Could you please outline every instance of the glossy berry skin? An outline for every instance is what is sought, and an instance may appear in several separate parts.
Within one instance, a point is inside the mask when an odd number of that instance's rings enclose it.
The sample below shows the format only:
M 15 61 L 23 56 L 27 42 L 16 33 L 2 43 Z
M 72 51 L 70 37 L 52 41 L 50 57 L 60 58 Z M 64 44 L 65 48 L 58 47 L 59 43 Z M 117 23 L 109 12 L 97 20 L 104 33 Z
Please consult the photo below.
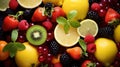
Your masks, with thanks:
M 55 62 L 54 67 L 62 67 L 62 65 L 59 61 L 58 63 L 56 63 Z
M 3 31 L 10 31 L 18 27 L 19 21 L 12 16 L 6 16 L 3 21 L 3 23 L 2 27 Z
M 48 19 L 46 22 L 45 20 L 42 24 L 47 30 L 47 31 L 51 30 L 53 26 L 52 21 L 51 23 Z
M 93 54 L 96 50 L 96 45 L 93 43 L 89 43 L 91 44 L 87 44 L 87 52 Z
M 95 11 L 99 11 L 101 8 L 99 4 L 98 3 L 94 3 L 91 5 L 91 9 Z
M 28 24 L 27 20 L 21 20 L 18 25 L 19 30 L 27 30 L 29 28 L 29 24 Z
M 54 39 L 54 33 L 55 32 L 51 31 L 47 33 L 47 41 L 50 41 Z
M 81 67 L 94 67 L 95 64 L 92 63 L 91 60 L 86 60 L 82 63 Z
M 90 34 L 89 34 L 85 36 L 84 41 L 88 44 L 89 43 L 93 43 L 95 40 L 94 36 Z
M 10 9 L 14 10 L 18 7 L 18 3 L 17 0 L 10 0 L 9 5 Z
M 34 11 L 33 15 L 31 19 L 33 22 L 37 22 L 44 21 L 47 19 L 47 15 L 46 17 L 43 12 L 44 12 L 43 9 L 45 8 L 39 7 Z
M 54 11 L 52 13 L 51 21 L 54 22 L 56 22 L 56 18 L 60 17 L 61 16 L 65 17 L 65 13 L 61 7 L 54 7 Z

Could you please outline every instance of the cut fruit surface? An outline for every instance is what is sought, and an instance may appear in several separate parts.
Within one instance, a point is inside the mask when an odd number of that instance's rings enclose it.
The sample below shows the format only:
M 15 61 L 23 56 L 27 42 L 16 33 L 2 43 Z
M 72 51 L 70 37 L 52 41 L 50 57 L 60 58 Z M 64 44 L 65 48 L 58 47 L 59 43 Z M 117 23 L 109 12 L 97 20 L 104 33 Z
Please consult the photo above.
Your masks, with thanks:
M 43 44 L 46 40 L 47 36 L 47 32 L 45 28 L 39 25 L 35 25 L 31 27 L 27 30 L 26 37 L 29 42 L 34 45 L 39 45 Z
M 74 46 L 79 40 L 80 37 L 78 33 L 77 34 L 77 30 L 78 29 L 71 27 L 67 35 L 66 33 L 65 33 L 62 25 L 58 24 L 55 29 L 54 31 L 54 35 L 56 40 L 61 46 L 68 47 Z
M 17 0 L 20 5 L 25 8 L 34 8 L 38 6 L 42 3 L 42 0 Z
M 9 1 L 11 0 L 0 0 L 0 11 L 5 11 L 8 7 L 9 9 Z
M 90 34 L 94 36 L 94 37 L 97 35 L 98 31 L 98 26 L 96 22 L 90 19 L 86 19 L 80 22 L 81 26 L 77 28 L 77 31 L 80 36 L 84 38 L 87 34 Z

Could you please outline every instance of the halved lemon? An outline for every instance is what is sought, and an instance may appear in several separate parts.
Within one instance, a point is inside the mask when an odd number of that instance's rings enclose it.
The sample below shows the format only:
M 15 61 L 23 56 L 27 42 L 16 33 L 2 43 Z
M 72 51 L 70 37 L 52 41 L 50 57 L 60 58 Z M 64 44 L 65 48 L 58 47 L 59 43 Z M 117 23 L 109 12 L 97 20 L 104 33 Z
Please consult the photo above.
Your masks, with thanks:
M 34 8 L 38 6 L 42 3 L 42 0 L 17 0 L 19 4 L 20 5 L 25 8 Z
M 79 40 L 80 37 L 78 33 L 77 34 L 77 29 L 72 27 L 70 29 L 68 33 L 69 34 L 66 34 L 62 25 L 58 24 L 55 29 L 54 32 L 54 36 L 56 40 L 61 46 L 68 47 L 74 46 Z
M 9 8 L 9 1 L 11 0 L 0 0 L 0 11 L 6 11 L 7 8 Z
M 97 35 L 98 31 L 98 27 L 97 23 L 93 20 L 89 19 L 86 19 L 80 22 L 81 26 L 77 28 L 77 31 L 80 36 L 84 38 L 87 34 L 91 34 L 95 37 Z

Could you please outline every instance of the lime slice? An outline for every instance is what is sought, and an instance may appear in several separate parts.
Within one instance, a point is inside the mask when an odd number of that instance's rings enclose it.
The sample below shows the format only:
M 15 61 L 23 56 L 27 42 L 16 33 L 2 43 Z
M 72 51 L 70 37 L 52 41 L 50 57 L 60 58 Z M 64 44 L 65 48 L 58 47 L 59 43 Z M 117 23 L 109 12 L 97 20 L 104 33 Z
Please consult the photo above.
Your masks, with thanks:
M 78 33 L 77 34 L 77 29 L 72 27 L 70 29 L 68 33 L 69 34 L 65 34 L 65 32 L 62 25 L 58 24 L 55 29 L 54 32 L 54 36 L 56 40 L 61 46 L 68 47 L 74 46 L 79 40 L 80 37 Z
M 98 32 L 98 26 L 96 22 L 90 19 L 86 19 L 80 22 L 81 26 L 77 28 L 77 31 L 80 36 L 84 38 L 87 34 L 93 34 L 91 35 L 96 36 Z
M 19 4 L 20 5 L 25 8 L 34 8 L 38 6 L 42 3 L 42 0 L 17 0 Z
M 9 8 L 9 1 L 11 0 L 0 0 L 0 11 L 6 11 L 7 8 Z

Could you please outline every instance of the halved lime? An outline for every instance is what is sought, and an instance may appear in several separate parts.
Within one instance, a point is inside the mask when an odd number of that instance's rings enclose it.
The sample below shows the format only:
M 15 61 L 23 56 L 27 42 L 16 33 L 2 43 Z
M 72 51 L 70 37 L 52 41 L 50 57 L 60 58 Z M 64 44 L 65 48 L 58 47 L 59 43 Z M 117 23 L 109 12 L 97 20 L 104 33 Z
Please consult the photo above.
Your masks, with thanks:
M 77 28 L 77 31 L 80 36 L 84 38 L 87 34 L 93 34 L 91 35 L 96 36 L 98 32 L 98 27 L 97 23 L 93 20 L 89 19 L 86 19 L 80 22 L 81 26 Z
M 6 11 L 7 8 L 9 8 L 9 1 L 11 0 L 0 0 L 0 11 Z
M 17 0 L 19 4 L 20 5 L 25 8 L 34 8 L 38 6 L 42 3 L 42 0 Z
M 70 29 L 68 33 L 69 34 L 66 34 L 63 28 L 64 28 L 62 25 L 58 24 L 55 29 L 54 32 L 54 36 L 56 40 L 61 46 L 68 47 L 74 46 L 79 40 L 80 37 L 78 33 L 77 34 L 77 29 L 72 27 Z

